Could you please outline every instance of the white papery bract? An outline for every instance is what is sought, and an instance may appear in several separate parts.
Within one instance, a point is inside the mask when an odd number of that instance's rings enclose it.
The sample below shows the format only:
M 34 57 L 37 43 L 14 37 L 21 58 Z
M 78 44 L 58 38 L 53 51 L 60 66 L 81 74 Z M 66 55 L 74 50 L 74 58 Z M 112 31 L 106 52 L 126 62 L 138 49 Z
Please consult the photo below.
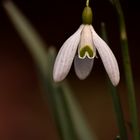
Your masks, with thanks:
M 55 82 L 58 82 L 64 80 L 70 70 L 73 61 L 74 59 L 74 66 L 76 74 L 81 80 L 85 79 L 89 75 L 91 71 L 93 66 L 93 62 L 96 55 L 96 48 L 100 56 L 106 71 L 111 81 L 114 86 L 118 85 L 120 78 L 119 70 L 116 58 L 115 57 L 108 45 L 101 39 L 95 31 L 92 25 L 84 24 L 82 24 L 76 32 L 69 38 L 66 41 L 62 46 L 56 58 L 53 71 L 53 78 Z

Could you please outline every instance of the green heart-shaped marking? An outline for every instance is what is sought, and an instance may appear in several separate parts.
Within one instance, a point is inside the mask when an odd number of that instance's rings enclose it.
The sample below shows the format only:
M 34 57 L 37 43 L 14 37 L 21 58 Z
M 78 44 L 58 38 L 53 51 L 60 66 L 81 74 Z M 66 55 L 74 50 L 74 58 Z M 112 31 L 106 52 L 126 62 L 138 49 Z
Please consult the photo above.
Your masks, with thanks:
M 86 57 L 93 58 L 94 57 L 94 53 L 92 49 L 91 50 L 91 46 L 90 48 L 88 45 L 80 49 L 80 54 L 79 54 L 81 58 L 84 58 L 86 54 L 87 55 L 86 53 L 88 53 L 88 56 Z

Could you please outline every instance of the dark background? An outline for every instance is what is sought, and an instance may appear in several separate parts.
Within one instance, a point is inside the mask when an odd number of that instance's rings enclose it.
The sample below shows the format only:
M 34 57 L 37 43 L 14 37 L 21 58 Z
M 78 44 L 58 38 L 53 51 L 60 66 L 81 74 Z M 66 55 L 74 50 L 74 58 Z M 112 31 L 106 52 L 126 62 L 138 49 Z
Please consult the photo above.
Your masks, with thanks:
M 57 140 L 57 134 L 54 123 L 48 108 L 48 104 L 43 102 L 38 84 L 34 63 L 30 55 L 21 39 L 18 35 L 6 14 L 2 6 L 2 0 L 0 6 L 0 125 L 0 139 L 3 140 L 25 140 L 47 140 L 45 139 L 53 140 Z M 49 1 L 45 0 L 17 0 L 12 1 L 17 5 L 43 38 L 48 46 L 52 45 L 56 46 L 57 51 L 66 39 L 77 30 L 81 23 L 81 14 L 85 4 L 85 0 L 51 0 Z M 70 73 L 67 77 L 74 92 L 74 95 L 81 106 L 93 131 L 100 140 L 112 140 L 118 133 L 116 125 L 112 102 L 110 94 L 108 95 L 105 77 L 105 71 L 99 58 L 95 62 L 93 70 L 89 78 L 83 81 L 78 80 L 72 68 Z M 125 120 L 129 122 L 129 116 L 127 100 L 127 95 L 124 83 L 124 75 L 122 67 L 122 62 L 119 39 L 119 32 L 116 12 L 110 3 L 106 0 L 91 0 L 90 4 L 93 10 L 93 25 L 96 31 L 100 34 L 100 26 L 101 22 L 105 22 L 107 29 L 110 46 L 114 53 L 119 63 L 121 74 L 121 81 L 119 85 L 119 91 L 125 115 Z M 140 22 L 139 9 L 139 2 L 135 0 L 135 1 L 122 0 L 121 2 L 125 17 L 129 43 L 129 47 L 136 90 L 136 97 L 139 104 L 139 97 L 140 99 L 139 90 L 139 73 L 140 69 L 139 58 L 139 54 L 140 50 L 139 45 Z M 140 111 L 140 107 L 138 103 L 138 111 Z

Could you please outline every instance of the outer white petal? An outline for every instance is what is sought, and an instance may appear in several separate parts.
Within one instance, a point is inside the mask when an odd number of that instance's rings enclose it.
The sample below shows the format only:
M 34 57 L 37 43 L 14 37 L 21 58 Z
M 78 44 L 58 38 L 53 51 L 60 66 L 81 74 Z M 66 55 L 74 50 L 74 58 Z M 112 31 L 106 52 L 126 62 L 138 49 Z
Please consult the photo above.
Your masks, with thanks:
M 87 57 L 86 57 L 83 59 L 81 59 L 77 56 L 75 56 L 74 62 L 74 66 L 76 74 L 77 75 L 79 79 L 84 80 L 86 77 L 87 79 L 87 77 L 90 73 L 92 69 L 93 65 L 94 59 L 90 59 Z
M 113 85 L 116 86 L 118 85 L 120 79 L 120 75 L 117 61 L 114 55 L 111 50 L 108 46 L 98 35 L 95 31 L 93 27 L 91 25 L 90 27 L 92 32 L 93 38 L 93 40 L 94 44 L 98 51 L 103 63 L 109 77 L 112 82 Z
M 77 50 L 80 39 L 81 32 L 84 26 L 85 25 L 81 25 L 77 31 L 69 38 L 68 38 L 62 46 L 56 58 L 53 71 L 53 78 L 55 82 L 58 82 L 63 80 L 67 75 L 70 69 L 75 55 Z

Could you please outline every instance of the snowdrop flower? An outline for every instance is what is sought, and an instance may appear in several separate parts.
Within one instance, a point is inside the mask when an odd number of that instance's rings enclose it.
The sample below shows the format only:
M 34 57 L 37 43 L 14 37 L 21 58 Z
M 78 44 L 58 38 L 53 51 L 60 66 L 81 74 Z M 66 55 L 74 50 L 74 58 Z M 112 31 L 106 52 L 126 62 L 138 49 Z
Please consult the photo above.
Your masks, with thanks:
M 95 31 L 92 25 L 92 11 L 90 7 L 86 6 L 84 9 L 82 17 L 83 19 L 83 23 L 79 28 L 72 36 L 68 38 L 64 44 L 62 46 L 56 58 L 53 71 L 53 78 L 55 82 L 59 82 L 63 80 L 67 75 L 69 72 L 73 62 L 74 60 L 74 66 L 77 77 L 82 80 L 86 78 L 90 73 L 92 69 L 93 65 L 94 59 L 96 56 L 96 50 L 97 50 L 100 56 L 106 71 L 113 85 L 116 86 L 119 82 L 120 77 L 119 74 L 119 70 L 117 62 L 115 57 L 108 45 L 101 39 Z

